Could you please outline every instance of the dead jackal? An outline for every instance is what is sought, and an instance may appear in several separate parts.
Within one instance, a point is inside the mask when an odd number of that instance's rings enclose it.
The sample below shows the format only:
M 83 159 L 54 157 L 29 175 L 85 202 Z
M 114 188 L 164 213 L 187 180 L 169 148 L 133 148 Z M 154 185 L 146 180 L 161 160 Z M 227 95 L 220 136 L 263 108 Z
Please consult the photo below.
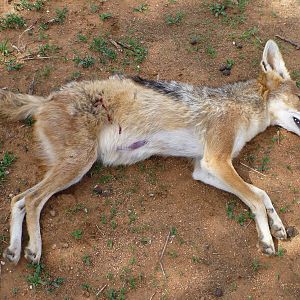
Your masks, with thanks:
M 11 205 L 10 245 L 3 254 L 6 258 L 15 263 L 19 261 L 21 249 L 22 225 L 25 213 L 30 240 L 25 250 L 25 259 L 37 263 L 41 258 L 42 245 L 39 222 L 41 209 L 52 195 L 79 181 L 97 159 L 108 165 L 131 164 L 154 155 L 165 155 L 191 157 L 195 159 L 193 178 L 237 195 L 251 210 L 255 217 L 261 251 L 269 255 L 276 254 L 271 234 L 276 238 L 283 239 L 287 238 L 285 229 L 266 192 L 243 181 L 232 166 L 232 157 L 236 156 L 248 141 L 271 125 L 280 125 L 288 130 L 300 135 L 300 110 L 299 91 L 290 77 L 276 43 L 270 39 L 265 46 L 261 64 L 262 71 L 259 80 L 252 80 L 226 85 L 220 88 L 196 87 L 186 84 L 171 82 L 144 80 L 138 77 L 133 78 L 113 77 L 107 80 L 99 81 L 72 83 L 46 97 L 16 94 L 0 89 L 0 114 L 14 120 L 19 120 L 31 115 L 36 119 L 35 134 L 41 148 L 40 155 L 44 160 L 48 169 L 43 180 L 31 188 L 13 198 Z

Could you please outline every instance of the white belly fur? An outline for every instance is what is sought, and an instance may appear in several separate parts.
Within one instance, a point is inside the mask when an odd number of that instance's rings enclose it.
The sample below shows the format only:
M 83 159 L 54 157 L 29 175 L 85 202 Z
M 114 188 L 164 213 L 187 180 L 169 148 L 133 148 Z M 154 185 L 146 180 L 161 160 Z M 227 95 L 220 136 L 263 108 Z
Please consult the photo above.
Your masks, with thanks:
M 165 131 L 154 133 L 148 136 L 139 135 L 125 130 L 119 134 L 119 128 L 115 126 L 111 126 L 103 129 L 99 138 L 99 145 L 98 154 L 99 158 L 104 164 L 108 165 L 131 164 L 149 157 L 153 155 L 173 156 L 192 157 L 201 157 L 203 154 L 203 146 L 198 138 L 192 129 L 179 129 L 171 131 Z M 131 145 L 140 141 L 146 141 L 145 145 L 133 150 L 131 149 L 125 149 Z

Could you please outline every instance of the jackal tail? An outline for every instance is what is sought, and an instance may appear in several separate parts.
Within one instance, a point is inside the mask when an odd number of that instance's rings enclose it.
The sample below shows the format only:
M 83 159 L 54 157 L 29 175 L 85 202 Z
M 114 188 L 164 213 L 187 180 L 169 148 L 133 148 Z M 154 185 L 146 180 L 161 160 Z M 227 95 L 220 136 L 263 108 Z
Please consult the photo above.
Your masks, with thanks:
M 34 115 L 37 110 L 42 104 L 47 99 L 43 97 L 24 94 L 15 93 L 1 89 L 0 90 L 0 117 L 3 118 L 3 117 L 12 120 L 20 120 L 25 119 L 30 116 Z

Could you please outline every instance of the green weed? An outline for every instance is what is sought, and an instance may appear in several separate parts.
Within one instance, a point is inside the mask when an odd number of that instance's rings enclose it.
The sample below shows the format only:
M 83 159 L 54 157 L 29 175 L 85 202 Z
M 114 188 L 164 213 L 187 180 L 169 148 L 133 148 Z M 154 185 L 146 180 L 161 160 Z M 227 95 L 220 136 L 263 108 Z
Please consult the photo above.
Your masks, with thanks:
M 16 14 L 12 13 L 8 14 L 5 17 L 1 18 L 0 19 L 0 29 L 4 30 L 5 29 L 16 29 L 20 28 L 25 27 L 26 23 L 24 19 L 20 16 Z
M 169 15 L 166 17 L 166 21 L 167 25 L 179 25 L 182 21 L 184 17 L 184 13 L 179 11 L 180 12 L 178 12 L 174 15 Z
M 132 10 L 135 12 L 139 12 L 142 13 L 148 9 L 149 7 L 149 5 L 145 3 L 143 3 L 141 4 Z
M 217 55 L 217 53 L 215 49 L 210 45 L 208 45 L 206 49 L 206 51 L 207 55 L 211 58 L 215 58 Z
M 91 266 L 92 265 L 91 258 L 89 255 L 84 255 L 82 259 L 82 260 L 84 264 L 84 265 L 89 266 Z
M 33 3 L 26 0 L 20 0 L 20 3 L 17 4 L 17 7 L 20 7 L 21 9 L 34 10 L 38 11 L 42 9 L 44 5 L 45 1 L 43 0 L 37 0 Z
M 23 64 L 17 62 L 15 59 L 12 59 L 6 62 L 5 63 L 6 69 L 9 71 L 13 71 L 20 70 L 23 66 Z
M 92 58 L 94 57 L 86 55 L 88 56 L 86 56 L 82 58 L 78 56 L 76 56 L 73 60 L 77 65 L 83 67 L 83 68 L 87 68 L 92 67 L 95 63 L 95 58 Z
M 80 229 L 78 229 L 74 231 L 70 234 L 76 239 L 81 239 L 83 234 L 83 231 Z
M 10 51 L 9 51 L 8 47 L 7 43 L 8 45 L 8 40 L 3 40 L 5 41 L 0 42 L 0 53 L 4 56 L 5 56 L 9 55 Z
M 94 51 L 100 52 L 102 54 L 106 57 L 112 60 L 114 60 L 117 58 L 117 54 L 116 51 L 115 51 L 108 46 L 108 42 L 102 37 L 100 36 L 98 37 L 93 39 L 91 46 L 90 44 L 90 49 Z
M 66 15 L 68 11 L 67 7 L 65 7 L 62 9 L 58 8 L 55 10 L 56 14 L 55 18 L 56 22 L 61 24 L 64 23 L 66 16 Z
M 143 62 L 146 57 L 148 53 L 148 51 L 141 43 L 141 42 L 134 38 L 126 38 L 120 42 L 126 44 L 125 53 L 126 53 L 126 57 L 127 59 L 131 57 L 133 58 L 134 62 L 139 64 L 139 63 Z
M 241 34 L 240 38 L 244 40 L 248 40 L 252 37 L 256 35 L 258 32 L 259 31 L 257 27 L 253 27 L 245 31 Z
M 80 33 L 78 33 L 77 36 L 77 41 L 85 43 L 87 43 L 88 39 L 88 37 L 87 36 Z
M 261 160 L 261 164 L 258 168 L 257 167 L 258 171 L 264 172 L 263 171 L 269 170 L 268 163 L 269 165 L 270 159 L 268 155 L 265 155 Z
M 110 13 L 103 13 L 99 15 L 99 16 L 102 21 L 112 18 L 112 14 Z
M 55 45 L 51 45 L 47 43 L 48 44 L 42 45 L 40 45 L 38 49 L 38 52 L 40 56 L 44 56 L 44 57 L 49 55 L 51 53 L 56 53 L 60 48 L 59 46 Z
M 210 12 L 215 16 L 217 17 L 221 15 L 224 16 L 226 16 L 226 12 L 225 11 L 227 7 L 226 6 L 223 2 L 219 3 L 218 3 L 212 2 L 214 3 L 210 3 L 209 8 Z
M 15 160 L 16 159 L 13 153 L 7 152 L 5 152 L 2 160 L 0 160 L 0 182 L 4 180 L 6 178 L 7 174 L 7 170 L 12 164 Z

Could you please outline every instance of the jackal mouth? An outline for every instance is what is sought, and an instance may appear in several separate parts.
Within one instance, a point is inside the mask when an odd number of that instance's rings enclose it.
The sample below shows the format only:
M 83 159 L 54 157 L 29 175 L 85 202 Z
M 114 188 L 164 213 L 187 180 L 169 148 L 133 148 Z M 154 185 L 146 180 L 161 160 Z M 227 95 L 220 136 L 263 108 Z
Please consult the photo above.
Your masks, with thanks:
M 293 118 L 294 122 L 295 122 L 299 129 L 300 129 L 300 120 L 298 118 L 294 117 Z

